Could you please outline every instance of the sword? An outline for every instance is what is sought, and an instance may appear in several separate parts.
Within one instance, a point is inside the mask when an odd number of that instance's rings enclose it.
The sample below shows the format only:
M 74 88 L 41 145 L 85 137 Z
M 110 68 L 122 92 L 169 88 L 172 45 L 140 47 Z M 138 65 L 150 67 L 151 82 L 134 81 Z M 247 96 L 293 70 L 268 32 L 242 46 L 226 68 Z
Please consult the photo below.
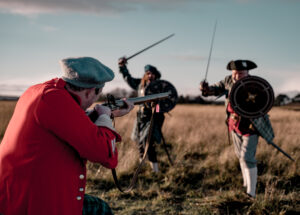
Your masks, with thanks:
M 278 146 L 272 142 L 267 142 L 270 144 L 274 147 L 279 151 L 282 153 L 291 160 L 294 161 L 296 161 L 294 159 L 285 152 Z
M 203 82 L 205 82 L 207 78 L 208 71 L 210 63 L 211 56 L 213 47 L 214 40 L 217 24 L 217 20 L 216 20 L 213 33 L 211 44 L 209 55 L 208 61 L 206 69 L 205 77 Z
M 205 77 L 204 80 L 199 84 L 202 84 L 203 87 L 208 88 L 208 83 L 206 81 L 209 68 L 211 56 L 213 47 L 214 40 L 217 24 L 217 19 L 214 26 L 214 29 L 211 43 L 209 55 L 206 69 Z M 208 94 L 202 91 L 202 95 L 204 96 L 208 96 L 206 95 Z
M 132 58 L 147 50 L 168 39 L 175 35 L 174 33 L 162 39 L 157 42 L 156 42 L 149 46 L 143 49 L 128 57 L 124 57 L 126 61 L 127 61 Z

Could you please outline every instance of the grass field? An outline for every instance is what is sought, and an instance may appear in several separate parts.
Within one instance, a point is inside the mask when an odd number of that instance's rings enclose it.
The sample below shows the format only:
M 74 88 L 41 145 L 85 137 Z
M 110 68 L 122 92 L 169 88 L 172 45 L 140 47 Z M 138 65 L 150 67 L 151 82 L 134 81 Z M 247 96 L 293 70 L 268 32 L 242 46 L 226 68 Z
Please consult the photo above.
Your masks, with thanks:
M 238 160 L 235 156 L 232 144 L 228 143 L 224 109 L 224 106 L 192 105 L 177 105 L 166 117 L 163 131 L 169 151 L 174 162 L 172 167 L 169 162 L 161 144 L 157 146 L 159 156 L 160 174 L 153 174 L 147 162 L 140 175 L 135 189 L 129 193 L 121 193 L 115 186 L 110 171 L 101 167 L 97 164 L 88 163 L 88 174 L 87 193 L 96 195 L 109 203 L 115 214 L 147 215 L 152 214 L 180 214 L 184 215 L 193 214 L 290 214 L 300 213 L 300 170 L 299 165 L 300 153 L 300 113 L 299 108 L 286 108 L 274 107 L 269 114 L 276 135 L 274 142 L 294 158 L 297 162 L 292 162 L 260 138 L 257 150 L 258 170 L 257 199 L 251 200 L 245 195 L 242 186 L 242 179 Z M 124 139 L 118 144 L 119 156 L 119 164 L 117 170 L 118 176 L 123 186 L 127 186 L 138 163 L 138 153 L 136 145 L 129 139 L 135 115 L 134 111 L 127 116 L 116 119 L 116 128 Z M 1 139 L 13 111 L 14 102 L 0 102 L 0 131 Z

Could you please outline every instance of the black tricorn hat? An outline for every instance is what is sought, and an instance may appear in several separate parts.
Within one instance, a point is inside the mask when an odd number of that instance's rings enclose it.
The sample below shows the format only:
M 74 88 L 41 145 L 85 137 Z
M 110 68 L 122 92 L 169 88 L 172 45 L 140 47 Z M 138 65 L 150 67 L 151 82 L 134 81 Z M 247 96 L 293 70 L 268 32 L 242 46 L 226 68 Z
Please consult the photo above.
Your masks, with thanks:
M 229 70 L 249 70 L 257 68 L 257 66 L 254 62 L 247 60 L 237 60 L 233 61 L 233 60 L 228 63 L 227 68 Z

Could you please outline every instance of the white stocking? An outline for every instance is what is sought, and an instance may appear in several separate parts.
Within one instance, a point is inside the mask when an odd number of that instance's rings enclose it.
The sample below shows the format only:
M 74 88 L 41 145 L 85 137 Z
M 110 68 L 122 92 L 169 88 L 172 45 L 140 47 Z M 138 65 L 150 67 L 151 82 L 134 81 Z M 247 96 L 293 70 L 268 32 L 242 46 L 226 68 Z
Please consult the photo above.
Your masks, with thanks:
M 256 192 L 257 176 L 257 167 L 251 168 L 246 167 L 245 170 L 247 181 L 247 194 L 248 194 L 253 197 L 255 197 Z

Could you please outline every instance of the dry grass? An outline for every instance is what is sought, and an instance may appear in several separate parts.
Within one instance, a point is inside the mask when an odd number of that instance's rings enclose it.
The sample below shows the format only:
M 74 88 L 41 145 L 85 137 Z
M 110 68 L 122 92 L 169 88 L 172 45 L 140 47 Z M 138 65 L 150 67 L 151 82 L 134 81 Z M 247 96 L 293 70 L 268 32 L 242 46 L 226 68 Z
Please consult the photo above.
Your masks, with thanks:
M 150 165 L 146 165 L 141 173 L 135 190 L 126 194 L 119 192 L 114 185 L 110 171 L 91 163 L 88 164 L 88 175 L 87 192 L 96 195 L 105 200 L 110 204 L 116 214 L 248 214 L 292 214 L 300 212 L 300 171 L 299 167 L 300 149 L 300 110 L 291 108 L 287 109 L 276 107 L 271 110 L 269 114 L 276 135 L 274 142 L 294 158 L 297 162 L 292 162 L 260 138 L 257 151 L 258 171 L 257 199 L 253 200 L 248 199 L 242 189 L 242 180 L 238 161 L 234 153 L 233 146 L 228 144 L 224 107 L 220 106 L 196 105 L 177 105 L 166 118 L 163 131 L 172 158 L 175 162 L 174 166 L 170 166 L 166 155 L 161 146 L 157 146 L 161 172 L 155 176 L 151 171 Z M 136 145 L 130 139 L 133 122 L 135 118 L 135 111 L 126 116 L 116 119 L 116 128 L 124 139 L 118 144 L 119 156 L 119 164 L 117 170 L 123 186 L 127 185 L 138 162 L 138 153 Z M 1 118 L 0 128 L 5 128 L 12 110 L 2 107 L 3 103 L 0 102 Z
M 242 190 L 242 180 L 238 161 L 234 153 L 233 146 L 228 144 L 227 132 L 225 122 L 224 106 L 184 105 L 177 105 L 175 109 L 166 117 L 163 132 L 173 159 L 175 163 L 174 167 L 169 165 L 166 155 L 161 146 L 157 147 L 159 154 L 161 173 L 157 175 L 153 175 L 149 166 L 145 167 L 144 171 L 140 174 L 136 190 L 128 194 L 122 194 L 115 188 L 109 171 L 103 169 L 103 174 L 94 177 L 92 167 L 95 165 L 90 164 L 90 180 L 87 187 L 88 191 L 95 194 L 108 201 L 112 206 L 116 214 L 290 214 L 300 211 L 299 143 L 300 117 L 300 112 L 293 109 L 273 108 L 269 113 L 276 136 L 274 142 L 294 158 L 296 162 L 292 162 L 260 138 L 257 154 L 259 173 L 256 200 L 249 200 Z M 120 178 L 124 185 L 128 184 L 138 160 L 138 153 L 135 145 L 130 139 L 131 130 L 135 115 L 131 114 L 116 120 L 116 127 L 123 137 L 123 142 L 119 144 L 120 162 L 117 170 Z
M 16 103 L 15 101 L 0 101 L 0 140 L 2 139 L 7 126 L 12 115 L 15 107 Z

